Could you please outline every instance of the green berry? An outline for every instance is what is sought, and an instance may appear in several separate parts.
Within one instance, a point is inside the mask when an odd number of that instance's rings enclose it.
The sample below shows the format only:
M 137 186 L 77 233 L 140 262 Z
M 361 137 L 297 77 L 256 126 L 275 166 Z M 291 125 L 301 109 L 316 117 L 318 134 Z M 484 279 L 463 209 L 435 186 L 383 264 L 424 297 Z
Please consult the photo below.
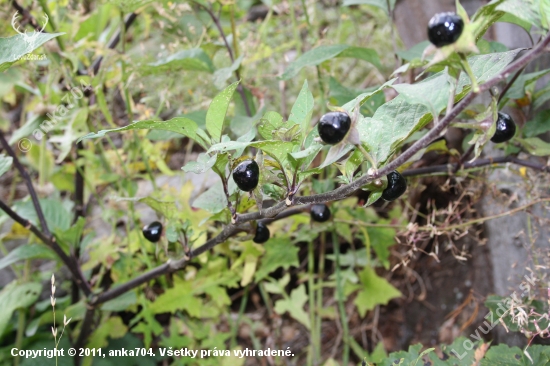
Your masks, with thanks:
M 393 201 L 400 197 L 407 189 L 407 183 L 404 177 L 397 171 L 393 171 L 387 175 L 387 180 L 388 182 L 387 187 L 382 194 L 382 198 L 387 201 Z
M 495 133 L 491 139 L 492 142 L 496 143 L 500 143 L 505 142 L 513 138 L 515 134 L 516 130 L 516 126 L 510 115 L 502 112 L 498 112 L 498 118 L 496 124 L 496 129 Z
M 142 232 L 145 238 L 149 241 L 155 243 L 159 241 L 161 236 L 163 227 L 162 223 L 155 221 L 145 226 L 142 230 Z
M 320 138 L 327 144 L 333 145 L 338 143 L 342 141 L 350 129 L 351 125 L 351 118 L 347 113 L 338 111 L 333 111 L 335 112 L 330 112 L 322 116 L 318 124 L 318 130 Z
M 331 215 L 331 213 L 329 207 L 325 204 L 316 204 L 312 206 L 311 205 L 311 209 L 310 213 L 311 219 L 317 222 L 325 222 L 330 219 Z
M 270 232 L 268 228 L 265 224 L 258 222 L 260 223 L 257 223 L 256 231 L 255 235 L 253 239 L 254 242 L 259 244 L 264 243 L 269 240 L 270 236 Z
M 259 166 L 254 160 L 250 159 L 251 160 L 246 160 L 238 164 L 236 168 L 233 171 L 233 179 L 240 190 L 247 192 L 254 190 L 257 186 L 259 181 Z
M 435 45 L 438 48 L 451 44 L 458 40 L 464 28 L 464 23 L 461 17 L 452 12 L 436 13 L 430 20 L 428 26 L 428 37 L 431 43 Z

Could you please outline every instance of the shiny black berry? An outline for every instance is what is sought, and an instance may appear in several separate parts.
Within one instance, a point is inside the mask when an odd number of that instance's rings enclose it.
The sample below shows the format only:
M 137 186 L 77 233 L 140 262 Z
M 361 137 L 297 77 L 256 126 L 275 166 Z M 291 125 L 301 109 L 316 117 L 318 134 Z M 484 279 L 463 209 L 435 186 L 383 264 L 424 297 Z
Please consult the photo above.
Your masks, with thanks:
M 452 12 L 436 13 L 430 20 L 428 26 L 428 38 L 432 44 L 439 48 L 454 43 L 460 36 L 464 28 L 464 23 L 461 17 Z
M 237 165 L 237 167 L 233 171 L 233 179 L 240 190 L 248 192 L 253 190 L 257 187 L 259 180 L 259 167 L 257 163 L 253 160 L 245 160 Z
M 393 171 L 387 175 L 387 180 L 388 182 L 387 187 L 382 194 L 382 198 L 387 201 L 393 201 L 398 198 L 406 191 L 407 187 L 407 183 L 404 177 L 397 171 Z
M 329 207 L 325 204 L 316 204 L 311 207 L 310 215 L 312 220 L 319 222 L 325 222 L 330 219 L 331 215 L 331 213 Z
M 515 134 L 516 130 L 516 126 L 510 115 L 502 112 L 498 112 L 498 118 L 496 124 L 496 129 L 495 133 L 491 139 L 492 142 L 496 143 L 500 143 L 505 142 L 513 138 Z
M 157 221 L 155 221 L 145 226 L 142 230 L 144 237 L 148 240 L 153 243 L 158 242 L 161 236 L 163 227 L 161 223 Z
M 333 111 L 335 112 L 330 112 L 322 116 L 318 124 L 318 130 L 320 138 L 326 143 L 331 145 L 336 144 L 342 141 L 350 129 L 351 125 L 351 120 L 349 115 L 345 112 Z
M 257 226 L 255 235 L 253 239 L 254 242 L 259 244 L 264 243 L 269 240 L 270 236 L 270 232 L 268 228 L 265 224 L 261 223 L 258 223 Z

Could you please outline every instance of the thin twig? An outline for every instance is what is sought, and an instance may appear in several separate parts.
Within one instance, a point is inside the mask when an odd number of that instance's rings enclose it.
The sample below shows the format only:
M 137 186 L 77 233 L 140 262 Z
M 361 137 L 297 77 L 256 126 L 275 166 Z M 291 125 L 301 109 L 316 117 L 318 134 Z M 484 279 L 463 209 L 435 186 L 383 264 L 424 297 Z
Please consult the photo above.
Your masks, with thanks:
M 35 190 L 30 177 L 25 169 L 20 162 L 17 156 L 6 140 L 2 131 L 0 131 L 0 142 L 6 151 L 8 155 L 13 158 L 13 163 L 21 175 L 24 180 L 31 198 L 38 218 L 42 229 L 46 237 L 51 237 L 51 233 L 48 227 L 41 207 Z

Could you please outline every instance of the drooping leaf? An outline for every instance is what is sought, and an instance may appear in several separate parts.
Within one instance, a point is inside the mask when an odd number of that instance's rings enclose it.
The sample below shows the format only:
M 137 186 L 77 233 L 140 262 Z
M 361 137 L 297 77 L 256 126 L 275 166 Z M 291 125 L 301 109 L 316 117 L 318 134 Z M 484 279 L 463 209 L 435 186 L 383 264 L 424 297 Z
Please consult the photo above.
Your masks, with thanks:
M 290 79 L 297 75 L 301 69 L 307 66 L 313 66 L 318 65 L 325 61 L 329 60 L 336 57 L 351 57 L 365 60 L 369 62 L 379 69 L 382 68 L 378 55 L 373 50 L 356 47 L 352 47 L 348 45 L 341 44 L 339 45 L 330 45 L 317 47 L 305 53 L 290 64 L 281 77 L 284 81 Z M 347 54 L 343 52 L 347 50 Z
M 0 38 L 0 73 L 7 69 L 20 58 L 27 54 L 32 52 L 48 41 L 66 33 L 41 33 L 34 32 L 24 35 L 20 34 L 7 38 Z
M 159 130 L 175 132 L 188 137 L 194 140 L 202 146 L 206 148 L 207 142 L 197 135 L 198 128 L 195 122 L 190 119 L 182 117 L 177 117 L 167 121 L 153 120 L 136 121 L 127 126 L 118 128 L 98 131 L 97 133 L 90 133 L 78 139 L 77 142 L 87 139 L 92 139 L 102 137 L 108 133 L 132 130 Z
M 20 308 L 27 308 L 34 304 L 38 298 L 42 289 L 42 285 L 39 283 L 28 282 L 30 283 L 20 283 L 17 281 L 13 281 L 3 288 L 0 292 L 0 307 L 2 310 L 0 313 L 0 333 L 2 335 L 14 311 Z
M 180 71 L 202 71 L 212 73 L 215 68 L 209 56 L 200 48 L 191 49 L 183 50 L 154 62 L 140 67 L 140 71 L 145 75 L 172 72 L 174 73 Z
M 225 118 L 229 104 L 236 89 L 239 83 L 239 80 L 226 88 L 213 99 L 208 109 L 206 117 L 206 129 L 214 142 L 220 142 L 225 125 Z
M 0 176 L 1 176 L 7 172 L 10 168 L 12 164 L 13 160 L 13 158 L 4 154 L 0 154 Z

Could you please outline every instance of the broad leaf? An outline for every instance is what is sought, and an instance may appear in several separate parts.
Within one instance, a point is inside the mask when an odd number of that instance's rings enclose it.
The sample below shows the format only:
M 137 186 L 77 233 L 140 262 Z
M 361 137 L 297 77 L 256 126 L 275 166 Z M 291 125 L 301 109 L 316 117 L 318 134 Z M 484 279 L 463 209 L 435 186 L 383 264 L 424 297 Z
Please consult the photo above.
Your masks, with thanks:
M 226 88 L 213 99 L 207 112 L 206 119 L 206 129 L 214 142 L 220 142 L 225 125 L 225 118 L 229 104 L 236 89 L 239 83 L 239 80 Z
M 78 139 L 77 142 L 87 139 L 92 139 L 102 137 L 108 133 L 132 130 L 159 130 L 175 132 L 188 137 L 194 140 L 202 146 L 205 147 L 208 142 L 199 137 L 197 133 L 198 128 L 195 122 L 190 119 L 183 117 L 177 117 L 167 121 L 153 120 L 136 121 L 129 125 L 124 127 L 106 130 L 102 130 L 96 133 L 90 133 Z
M 270 111 L 271 112 L 266 112 L 264 116 L 260 119 L 260 123 L 258 125 L 258 132 L 264 139 L 269 140 L 273 139 L 273 131 L 277 130 L 284 125 L 283 118 L 280 114 L 276 112 Z
M 204 173 L 214 166 L 216 162 L 217 158 L 217 154 L 210 156 L 206 153 L 202 153 L 198 155 L 197 161 L 192 161 L 188 162 L 185 166 L 181 168 L 184 172 L 192 172 L 196 174 L 200 174 Z
M 2 310 L 0 313 L 0 333 L 2 335 L 14 311 L 20 308 L 26 309 L 33 305 L 40 295 L 43 286 L 39 283 L 18 283 L 17 281 L 13 281 L 2 289 L 0 292 L 0 307 Z
M 38 33 L 34 32 L 26 35 L 19 34 L 8 38 L 0 38 L 0 72 L 2 72 L 11 66 L 12 64 L 25 55 L 32 52 L 43 44 L 52 39 L 64 34 L 66 33 Z
M 318 65 L 325 61 L 329 60 L 336 57 L 351 57 L 361 59 L 371 63 L 376 67 L 380 69 L 382 68 L 378 55 L 373 50 L 341 44 L 342 45 L 337 45 L 319 46 L 305 53 L 290 64 L 281 77 L 284 81 L 290 79 L 297 75 L 301 69 L 307 66 L 313 66 Z
M 203 209 L 211 213 L 217 213 L 223 210 L 227 205 L 227 199 L 224 192 L 222 183 L 219 181 L 210 188 L 195 199 L 192 204 L 192 207 L 199 208 Z
M 264 247 L 266 251 L 264 255 L 261 259 L 260 265 L 255 274 L 254 278 L 256 282 L 258 282 L 267 277 L 273 271 L 281 267 L 286 270 L 291 266 L 297 267 L 299 265 L 298 258 L 298 253 L 299 249 L 294 245 L 288 239 L 284 238 L 274 237 L 265 244 Z
M 313 96 L 308 87 L 307 79 L 303 85 L 301 90 L 293 106 L 289 117 L 288 124 L 295 124 L 299 125 L 302 133 L 302 141 L 308 133 L 309 126 L 313 110 L 314 101 Z
M 388 11 L 388 1 L 386 0 L 344 0 L 342 4 L 342 6 L 362 5 L 369 5 L 377 7 L 383 10 L 388 14 L 395 6 L 396 0 L 390 0 L 389 3 L 390 8 Z
M 190 49 L 180 51 L 167 57 L 140 67 L 140 71 L 144 74 L 164 74 L 168 72 L 177 72 L 182 70 L 187 71 L 202 71 L 212 73 L 215 68 L 209 56 L 200 48 Z
M 56 254 L 52 250 L 41 244 L 26 244 L 16 248 L 4 257 L 0 258 L 0 270 L 15 263 L 22 260 L 39 258 L 46 259 L 57 259 Z
M 378 305 L 386 305 L 390 300 L 401 296 L 401 293 L 386 280 L 378 276 L 372 267 L 365 267 L 359 274 L 359 278 L 362 286 L 354 302 L 361 317 L 365 317 L 367 310 L 373 310 Z

